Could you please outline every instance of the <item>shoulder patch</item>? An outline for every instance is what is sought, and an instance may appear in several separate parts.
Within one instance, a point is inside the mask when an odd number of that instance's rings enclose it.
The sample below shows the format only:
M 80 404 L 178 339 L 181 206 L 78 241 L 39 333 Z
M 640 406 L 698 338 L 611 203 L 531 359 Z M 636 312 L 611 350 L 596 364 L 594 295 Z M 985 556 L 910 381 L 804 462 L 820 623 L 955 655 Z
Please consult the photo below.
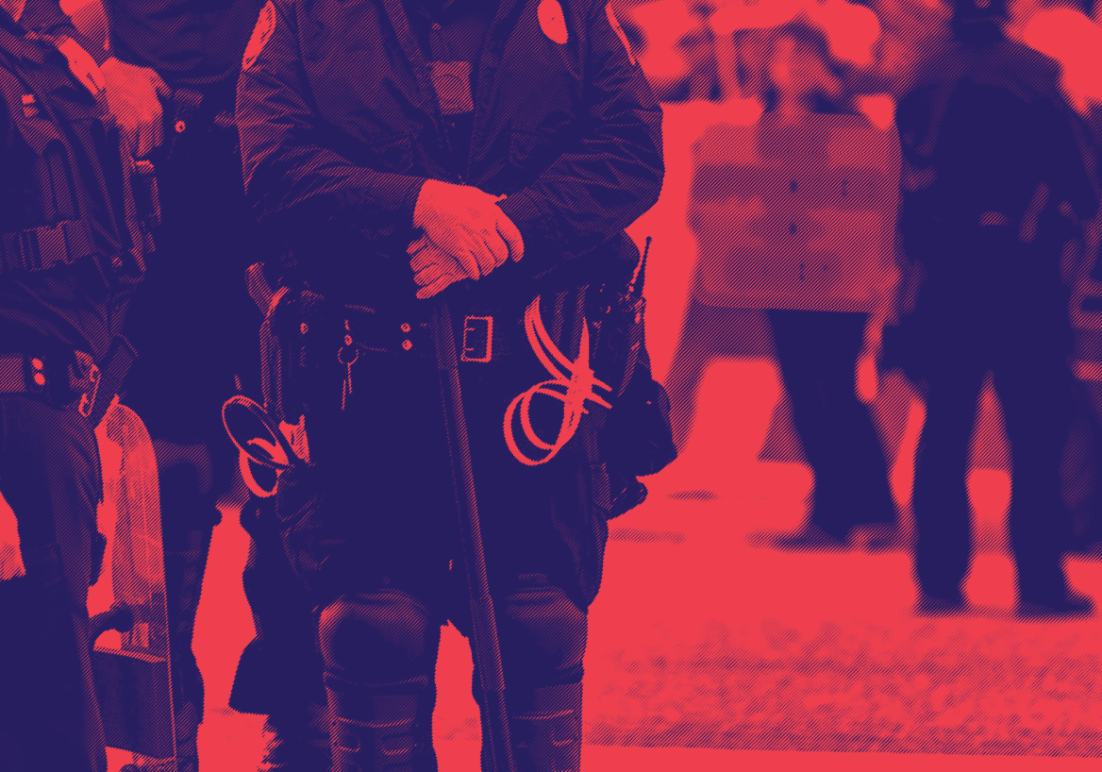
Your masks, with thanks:
M 614 11 L 612 3 L 610 1 L 606 6 L 606 14 L 610 24 L 620 39 L 624 46 L 629 60 L 633 66 L 638 64 L 634 55 L 628 38 Z
M 568 32 L 562 7 L 557 0 L 541 0 L 537 12 L 541 28 L 545 35 L 557 44 L 565 44 L 568 39 Z
M 247 70 L 257 59 L 274 32 L 277 22 L 277 13 L 273 3 L 269 0 L 260 12 L 258 19 L 246 48 L 242 64 L 242 70 Z

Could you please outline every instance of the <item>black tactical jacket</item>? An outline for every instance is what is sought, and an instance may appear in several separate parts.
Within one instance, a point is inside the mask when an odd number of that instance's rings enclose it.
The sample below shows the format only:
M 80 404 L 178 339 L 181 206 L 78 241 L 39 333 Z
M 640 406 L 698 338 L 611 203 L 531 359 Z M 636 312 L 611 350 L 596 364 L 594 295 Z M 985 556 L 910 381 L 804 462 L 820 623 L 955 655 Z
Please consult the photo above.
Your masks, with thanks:
M 956 256 L 962 247 L 986 228 L 980 220 L 1004 220 L 1017 231 L 1025 218 L 1037 218 L 1037 230 L 1030 243 L 1056 258 L 1067 231 L 1062 229 L 1061 204 L 1065 204 L 1079 221 L 1089 220 L 1097 210 L 1097 194 L 1092 178 L 1092 164 L 1081 123 L 1064 101 L 1058 89 L 1058 64 L 1032 50 L 996 35 L 988 41 L 955 42 L 923 62 L 914 88 L 899 101 L 896 118 L 903 150 L 902 205 L 899 225 L 908 255 L 933 267 Z M 1040 184 L 1045 186 L 1047 197 L 1037 195 Z
M 477 63 L 471 153 L 462 158 L 452 150 L 422 50 L 400 0 L 273 0 L 263 10 L 244 57 L 237 109 L 247 196 L 263 224 L 281 232 L 292 245 L 298 279 L 329 301 L 366 305 L 416 321 L 432 304 L 416 300 L 406 247 L 414 237 L 413 210 L 424 179 L 441 179 L 508 196 L 500 205 L 523 234 L 526 256 L 477 282 L 464 282 L 446 291 L 461 328 L 464 314 L 494 314 L 496 331 L 510 326 L 519 336 L 505 342 L 514 355 L 500 363 L 465 362 L 460 366 L 491 573 L 513 553 L 508 534 L 515 523 L 540 521 L 554 565 L 543 567 L 583 606 L 596 596 L 611 505 L 609 479 L 595 440 L 601 411 L 594 404 L 563 452 L 545 466 L 524 466 L 507 450 L 502 421 L 510 400 L 549 376 L 526 341 L 521 321 L 526 303 L 540 293 L 547 329 L 565 331 L 558 345 L 573 360 L 580 332 L 580 295 L 569 288 L 625 280 L 637 265 L 638 251 L 623 230 L 657 200 L 663 175 L 659 107 L 609 8 L 592 0 L 502 0 Z M 445 471 L 409 479 L 397 473 L 372 485 L 373 501 L 452 482 Z M 387 405 L 393 415 L 425 416 L 432 405 Z M 388 379 L 381 364 L 372 369 L 360 362 L 355 378 Z M 339 338 L 319 358 L 329 363 Z M 391 439 L 377 437 L 382 450 Z M 310 323 L 310 336 L 322 326 Z
M 428 177 L 472 185 L 491 193 L 509 195 L 502 207 L 524 236 L 526 255 L 522 263 L 506 265 L 477 288 L 492 295 L 540 274 L 578 262 L 576 284 L 587 284 L 601 261 L 634 263 L 637 254 L 622 230 L 656 202 L 663 176 L 659 107 L 610 10 L 596 0 L 502 0 L 478 66 L 472 146 L 469 158 L 453 159 L 423 54 L 399 0 L 274 0 L 263 10 L 239 80 L 238 113 L 247 194 L 262 221 L 281 228 L 291 240 L 309 281 L 323 294 L 352 294 L 376 304 L 413 297 L 414 288 L 404 250 L 413 237 L 412 214 L 421 183 Z M 545 20 L 558 7 L 561 28 Z
M 140 274 L 140 254 L 135 248 L 126 212 L 132 205 L 119 152 L 117 131 L 92 92 L 71 73 L 65 57 L 49 41 L 28 33 L 0 10 L 0 237 L 4 250 L 0 282 L 0 348 L 11 353 L 70 353 L 77 349 L 101 359 L 121 327 L 124 301 Z M 24 263 L 49 262 L 66 252 L 68 257 L 44 271 Z

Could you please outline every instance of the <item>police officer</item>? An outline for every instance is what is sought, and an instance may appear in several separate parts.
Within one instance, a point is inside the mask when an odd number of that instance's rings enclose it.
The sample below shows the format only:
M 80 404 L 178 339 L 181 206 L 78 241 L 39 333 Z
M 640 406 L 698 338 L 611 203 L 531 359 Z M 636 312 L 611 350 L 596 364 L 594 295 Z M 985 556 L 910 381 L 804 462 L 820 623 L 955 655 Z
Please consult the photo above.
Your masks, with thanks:
M 127 299 L 142 272 L 140 235 L 126 213 L 133 205 L 114 126 L 100 106 L 102 81 L 89 55 L 67 39 L 64 19 L 48 27 L 49 36 L 28 31 L 19 22 L 25 8 L 20 0 L 0 2 L 0 408 L 0 490 L 18 521 L 17 534 L 1 528 L 0 611 L 4 628 L 0 640 L 0 767 L 6 770 L 106 771 L 103 730 L 92 682 L 87 589 L 97 579 L 105 543 L 96 526 L 96 507 L 103 491 L 94 426 L 106 410 L 130 353 L 119 336 Z
M 193 630 L 213 528 L 221 519 L 215 500 L 231 486 L 235 466 L 232 447 L 221 428 L 220 404 L 255 379 L 255 332 L 259 320 L 245 290 L 244 267 L 264 256 L 255 222 L 244 203 L 233 111 L 236 80 L 243 52 L 260 7 L 256 0 L 150 3 L 127 0 L 93 0 L 74 13 L 74 21 L 101 60 L 107 99 L 120 127 L 125 150 L 135 157 L 153 160 L 163 220 L 153 236 L 158 249 L 149 256 L 149 273 L 131 305 L 125 335 L 144 353 L 127 378 L 124 401 L 142 417 L 154 441 L 159 470 L 176 712 L 181 764 L 189 771 L 197 767 L 196 730 L 203 717 L 204 685 L 192 652 Z
M 897 106 L 897 120 L 903 151 L 901 231 L 906 252 L 925 275 L 912 313 L 903 320 L 901 334 L 911 374 L 925 390 L 927 416 L 917 455 L 913 498 L 917 530 L 915 565 L 922 612 L 950 612 L 964 608 L 963 586 L 972 550 L 965 476 L 977 397 L 989 371 L 1003 406 L 1013 462 L 1013 484 L 1009 518 L 1011 542 L 1017 566 L 1018 612 L 1024 617 L 1089 613 L 1090 600 L 1069 590 L 1061 560 L 1070 538 L 1070 522 L 1060 495 L 1059 463 L 1069 427 L 1071 334 L 1066 289 L 1060 281 L 1060 255 L 1074 223 L 1094 216 L 1097 200 L 1074 124 L 1057 90 L 1058 69 L 1051 61 L 1003 38 L 1004 4 L 961 0 L 954 7 L 952 44 L 921 67 L 915 85 Z
M 237 102 L 247 194 L 263 223 L 286 237 L 295 261 L 285 267 L 286 315 L 274 314 L 293 386 L 281 399 L 284 422 L 304 422 L 315 496 L 292 485 L 276 499 L 294 564 L 315 598 L 335 770 L 434 770 L 430 720 L 435 699 L 434 670 L 441 625 L 448 619 L 467 632 L 455 524 L 455 503 L 436 373 L 424 327 L 433 297 L 445 297 L 452 305 L 491 591 L 495 598 L 515 756 L 522 770 L 576 770 L 580 766 L 582 665 L 587 609 L 597 593 L 611 503 L 609 477 L 596 443 L 606 404 L 618 398 L 612 376 L 583 388 L 597 314 L 604 304 L 597 288 L 629 284 L 640 255 L 622 229 L 655 202 L 661 184 L 660 113 L 610 6 L 588 0 L 403 0 L 299 3 L 273 0 L 264 8 L 245 54 Z M 576 385 L 564 401 L 540 396 L 554 383 Z

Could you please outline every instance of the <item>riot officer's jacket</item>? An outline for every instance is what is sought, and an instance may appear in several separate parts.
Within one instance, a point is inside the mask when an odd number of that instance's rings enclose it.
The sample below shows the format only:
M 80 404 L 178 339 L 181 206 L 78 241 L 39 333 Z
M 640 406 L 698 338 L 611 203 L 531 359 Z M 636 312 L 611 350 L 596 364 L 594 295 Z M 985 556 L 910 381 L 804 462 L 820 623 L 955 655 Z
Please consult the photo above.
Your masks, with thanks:
M 578 273 L 570 282 L 587 284 L 600 262 L 635 264 L 638 254 L 623 229 L 656 202 L 663 176 L 659 107 L 610 7 L 597 0 L 502 0 L 489 24 L 475 70 L 470 154 L 453 153 L 423 51 L 401 0 L 272 0 L 263 10 L 245 55 L 237 97 L 246 192 L 262 222 L 284 230 L 309 282 L 327 296 L 356 295 L 357 301 L 378 304 L 397 297 L 413 299 L 415 289 L 404 248 L 413 238 L 412 214 L 421 184 L 427 177 L 470 185 L 506 198 L 500 205 L 525 238 L 525 257 L 476 283 L 476 292 L 494 295 L 547 272 Z
M 141 275 L 141 251 L 135 244 L 136 231 L 131 231 L 133 204 L 119 151 L 117 131 L 93 91 L 102 85 L 74 75 L 66 56 L 48 39 L 30 33 L 0 10 L 0 286 L 0 348 L 9 353 L 41 354 L 81 351 L 101 360 L 121 326 L 125 300 Z
M 236 104 L 246 193 L 263 225 L 283 233 L 294 257 L 286 278 L 293 287 L 303 283 L 328 303 L 371 307 L 374 318 L 423 319 L 432 304 L 418 299 L 406 249 L 416 235 L 412 220 L 418 194 L 426 178 L 473 186 L 504 198 L 500 206 L 522 233 L 526 254 L 476 282 L 461 282 L 445 291 L 456 320 L 494 319 L 493 352 L 506 352 L 499 368 L 491 354 L 489 323 L 477 356 L 464 361 L 461 378 L 471 427 L 471 456 L 481 478 L 496 484 L 479 489 L 486 551 L 496 572 L 540 552 L 545 571 L 583 606 L 596 595 L 614 490 L 597 448 L 598 422 L 604 419 L 592 400 L 586 420 L 559 434 L 562 453 L 529 466 L 507 442 L 517 436 L 510 407 L 549 376 L 526 332 L 529 312 L 540 295 L 547 329 L 562 328 L 564 337 L 556 344 L 562 352 L 581 337 L 579 287 L 627 281 L 639 264 L 639 252 L 623 230 L 657 200 L 662 181 L 661 112 L 610 8 L 598 0 L 271 0 L 263 10 L 244 54 Z M 368 452 L 372 508 L 403 517 L 350 518 L 351 507 L 335 512 L 326 526 L 355 546 L 349 572 L 371 551 L 371 566 L 391 559 L 379 546 L 397 538 L 386 528 L 412 528 L 418 537 L 438 540 L 444 553 L 451 549 L 445 526 L 429 523 L 452 496 L 444 442 L 420 388 L 426 369 L 407 376 L 397 367 L 371 371 L 371 384 L 409 383 L 408 391 L 422 395 L 417 406 L 396 396 L 369 396 L 402 423 L 371 431 L 387 452 Z M 466 101 L 433 84 L 433 62 L 470 63 Z M 476 50 L 455 39 L 452 60 L 442 58 L 432 39 L 464 17 L 483 42 Z M 320 339 L 326 324 L 287 324 L 290 334 L 305 337 L 303 362 L 333 369 L 339 340 L 311 360 L 309 338 Z M 463 100 L 470 123 L 461 130 L 441 95 Z M 311 427 L 324 425 L 306 396 Z M 411 480 L 405 458 L 416 458 L 417 479 Z M 353 402 L 375 392 L 357 385 Z M 320 562 L 335 573 L 343 557 Z M 356 317 L 346 340 L 356 341 Z

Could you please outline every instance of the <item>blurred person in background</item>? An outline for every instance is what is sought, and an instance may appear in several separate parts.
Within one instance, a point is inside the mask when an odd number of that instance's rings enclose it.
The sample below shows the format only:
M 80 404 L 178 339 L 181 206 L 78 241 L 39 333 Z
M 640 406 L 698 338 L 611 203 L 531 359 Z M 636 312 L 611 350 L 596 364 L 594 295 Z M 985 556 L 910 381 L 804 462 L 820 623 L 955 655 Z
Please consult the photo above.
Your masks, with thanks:
M 1008 38 L 1035 50 L 1058 62 L 1060 66 L 1060 88 L 1071 107 L 1084 117 L 1091 113 L 1091 106 L 1102 102 L 1102 28 L 1090 17 L 1095 5 L 1092 0 L 1010 0 L 1007 7 L 1008 18 L 1005 27 L 1005 33 Z
M 784 549 L 830 549 L 846 547 L 858 529 L 865 531 L 870 548 L 887 546 L 895 537 L 896 514 L 888 483 L 884 453 L 867 407 L 858 400 L 855 391 L 856 362 L 864 343 L 868 314 L 801 310 L 768 310 L 768 315 L 784 385 L 792 405 L 794 422 L 816 480 L 810 518 L 797 532 L 771 537 L 772 545 Z M 765 65 L 761 73 L 763 113 L 758 130 L 769 132 L 807 125 L 817 115 L 834 115 L 855 112 L 840 69 L 832 60 L 825 34 L 801 19 L 768 32 Z M 674 403 L 675 439 L 684 446 L 692 421 L 692 394 L 707 357 L 735 354 L 736 341 L 728 334 L 738 312 L 693 299 L 689 303 L 681 341 L 670 370 L 669 387 Z
M 880 21 L 881 35 L 875 46 L 875 64 L 854 75 L 856 80 L 866 80 L 860 90 L 870 92 L 878 90 L 900 97 L 909 90 L 920 63 L 927 58 L 932 58 L 949 43 L 948 23 L 951 8 L 941 0 L 873 0 L 871 6 Z
M 989 370 L 1003 406 L 1013 468 L 1009 526 L 1017 570 L 1018 613 L 1023 619 L 1091 613 L 1091 599 L 1069 590 L 1061 559 L 1070 539 L 1070 518 L 1061 498 L 1059 466 L 1070 423 L 1072 378 L 1068 360 L 1072 344 L 1067 288 L 1061 279 L 1061 253 L 1076 224 L 1095 216 L 1098 202 L 1075 119 L 1058 91 L 1056 63 L 1004 37 L 1005 7 L 1002 2 L 957 0 L 951 24 L 953 42 L 919 66 L 913 88 L 899 102 L 896 115 L 903 155 L 900 230 L 906 254 L 922 279 L 914 306 L 894 336 L 908 373 L 924 392 L 927 415 L 917 453 L 913 497 L 917 534 L 915 561 L 920 613 L 951 613 L 967 608 L 963 588 L 971 559 L 972 533 L 965 477 L 978 396 Z
M 672 51 L 666 51 L 666 58 L 680 61 L 675 74 L 648 72 L 648 77 L 659 101 L 672 103 L 699 100 L 720 101 L 725 97 L 716 54 L 716 40 L 708 21 L 715 8 L 715 1 L 666 0 L 661 4 L 668 6 L 663 25 L 680 24 L 686 31 L 673 39 Z M 659 30 L 649 29 L 641 33 L 646 37 L 657 38 Z M 644 47 L 640 52 L 640 59 L 645 63 L 652 61 Z M 656 22 L 660 17 L 656 13 L 651 19 Z
M 1098 12 L 1090 0 L 1013 0 L 1008 6 L 1007 36 L 1057 61 L 1061 70 L 1059 84 L 1065 98 L 1088 127 L 1084 131 L 1090 142 L 1089 152 L 1097 165 L 1100 149 L 1098 138 L 1102 135 L 1102 29 L 1089 14 Z M 1063 461 L 1064 497 L 1073 514 L 1074 528 L 1072 550 L 1079 554 L 1102 554 L 1102 391 L 1097 380 L 1089 379 L 1076 384 L 1076 412 L 1068 445 Z M 1102 267 L 1098 259 L 1099 243 L 1102 238 L 1102 221 L 1097 217 L 1085 229 L 1084 238 L 1067 242 L 1063 257 L 1065 281 L 1075 286 L 1076 313 L 1086 320 L 1097 315 L 1102 305 L 1097 284 L 1102 281 Z M 1095 329 L 1076 329 L 1076 359 L 1088 363 L 1098 362 L 1102 356 L 1102 333 Z
M 791 403 L 794 422 L 815 478 L 812 509 L 806 525 L 795 533 L 776 538 L 777 548 L 834 548 L 847 546 L 856 527 L 872 527 L 870 546 L 884 546 L 894 534 L 896 514 L 888 483 L 885 457 L 868 409 L 855 395 L 856 362 L 863 345 L 868 314 L 778 309 L 767 311 L 784 386 Z M 789 125 L 804 123 L 817 114 L 855 113 L 838 69 L 833 66 L 825 36 L 813 27 L 796 21 L 781 28 L 773 39 L 766 75 L 764 124 Z

